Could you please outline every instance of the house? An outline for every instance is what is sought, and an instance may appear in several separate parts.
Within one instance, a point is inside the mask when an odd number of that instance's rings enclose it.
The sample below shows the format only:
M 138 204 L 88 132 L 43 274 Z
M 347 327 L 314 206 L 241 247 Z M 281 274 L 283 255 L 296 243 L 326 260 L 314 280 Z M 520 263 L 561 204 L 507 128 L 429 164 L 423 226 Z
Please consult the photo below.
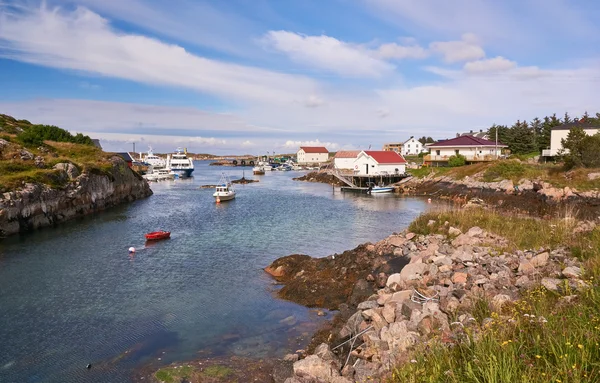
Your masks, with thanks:
M 547 157 L 557 156 L 561 149 L 563 149 L 562 144 L 562 139 L 566 139 L 571 128 L 579 127 L 583 129 L 585 133 L 589 135 L 593 135 L 597 134 L 600 130 L 600 126 L 589 121 L 585 120 L 580 120 L 575 122 L 569 123 L 554 127 L 551 130 L 550 144 L 550 148 L 542 151 L 542 156 Z
M 303 146 L 298 150 L 297 155 L 297 164 L 320 164 L 328 161 L 329 157 L 329 151 L 324 147 L 313 147 Z
M 471 131 L 467 133 L 458 133 L 457 132 L 456 137 L 465 136 L 472 136 L 476 138 L 480 138 L 482 139 L 489 140 L 489 137 L 487 133 L 487 130 L 485 131 L 481 129 L 480 128 L 479 132 L 474 132 L 473 130 L 469 130 Z
M 449 157 L 459 154 L 464 156 L 467 162 L 474 162 L 491 161 L 497 159 L 501 154 L 502 149 L 507 147 L 507 145 L 467 135 L 426 145 L 430 153 L 424 157 L 424 165 L 440 165 L 447 164 Z
M 383 151 L 394 151 L 398 153 L 401 153 L 402 151 L 402 147 L 403 143 L 387 143 L 383 145 Z
M 349 170 L 354 169 L 354 162 L 360 153 L 360 151 L 338 151 L 334 157 L 334 165 L 336 169 Z
M 359 176 L 405 174 L 405 171 L 407 161 L 398 153 L 394 151 L 361 151 L 354 161 L 354 174 Z
M 417 155 L 423 151 L 424 151 L 424 147 L 423 144 L 412 136 L 409 139 L 402 144 L 402 148 L 401 153 L 403 156 L 412 155 Z
M 118 152 L 120 153 L 115 153 L 119 156 L 124 159 L 127 163 L 129 167 L 132 167 L 133 161 L 134 163 L 134 159 L 129 152 Z

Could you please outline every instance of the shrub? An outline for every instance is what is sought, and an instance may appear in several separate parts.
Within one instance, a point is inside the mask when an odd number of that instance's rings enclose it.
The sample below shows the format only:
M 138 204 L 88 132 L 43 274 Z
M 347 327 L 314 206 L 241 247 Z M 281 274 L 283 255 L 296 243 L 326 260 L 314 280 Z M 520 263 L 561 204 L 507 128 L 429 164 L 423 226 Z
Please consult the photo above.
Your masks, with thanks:
M 463 155 L 459 154 L 449 157 L 448 164 L 451 167 L 455 167 L 464 166 L 466 163 L 466 159 Z

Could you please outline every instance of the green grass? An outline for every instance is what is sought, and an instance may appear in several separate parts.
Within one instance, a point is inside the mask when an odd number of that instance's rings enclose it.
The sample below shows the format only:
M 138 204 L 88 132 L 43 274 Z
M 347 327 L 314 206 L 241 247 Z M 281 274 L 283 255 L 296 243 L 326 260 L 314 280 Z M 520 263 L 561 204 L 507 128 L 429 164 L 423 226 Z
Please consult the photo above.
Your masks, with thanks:
M 223 379 L 233 374 L 233 370 L 230 368 L 225 366 L 215 365 L 214 366 L 210 366 L 204 369 L 203 373 L 205 376 L 219 379 Z
M 156 379 L 159 381 L 167 383 L 179 383 L 183 379 L 190 379 L 193 375 L 195 371 L 191 366 L 183 366 L 179 368 L 175 367 L 171 367 L 163 368 L 159 370 L 154 374 Z
M 600 284 L 600 227 L 590 232 L 573 234 L 574 221 L 568 217 L 560 220 L 544 221 L 518 217 L 506 217 L 494 212 L 474 210 L 427 213 L 413 222 L 410 229 L 417 233 L 443 232 L 448 229 L 443 223 L 447 220 L 450 225 L 465 230 L 476 225 L 490 232 L 504 236 L 509 240 L 510 246 L 517 249 L 548 248 L 564 245 L 584 261 L 584 278 L 589 287 L 576 292 L 577 296 L 575 302 L 567 303 L 561 296 L 576 294 L 566 286 L 562 295 L 539 287 L 529 291 L 518 301 L 503 308 L 501 312 L 492 312 L 491 307 L 484 299 L 476 300 L 470 309 L 479 326 L 465 329 L 462 337 L 438 339 L 413 351 L 408 357 L 409 361 L 397 367 L 390 381 L 401 383 L 443 383 L 502 383 L 507 382 L 544 383 L 548 382 L 573 383 L 595 382 L 600 381 Z M 492 322 L 482 327 L 483 318 L 492 318 Z M 428 220 L 436 220 L 435 225 L 427 226 Z

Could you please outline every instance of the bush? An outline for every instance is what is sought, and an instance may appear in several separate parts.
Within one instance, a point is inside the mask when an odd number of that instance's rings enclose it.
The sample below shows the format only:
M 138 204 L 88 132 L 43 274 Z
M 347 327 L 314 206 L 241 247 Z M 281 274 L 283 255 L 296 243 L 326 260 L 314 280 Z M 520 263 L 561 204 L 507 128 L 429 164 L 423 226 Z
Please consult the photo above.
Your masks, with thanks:
M 85 136 L 79 133 L 75 136 L 72 135 L 67 131 L 58 127 L 50 125 L 32 125 L 17 136 L 25 145 L 36 146 L 42 145 L 45 140 L 60 142 L 68 142 L 89 145 L 93 145 L 92 139 L 88 136 Z
M 448 161 L 448 165 L 451 167 L 455 167 L 464 166 L 466 163 L 466 157 L 462 156 L 464 155 L 457 154 L 450 157 Z

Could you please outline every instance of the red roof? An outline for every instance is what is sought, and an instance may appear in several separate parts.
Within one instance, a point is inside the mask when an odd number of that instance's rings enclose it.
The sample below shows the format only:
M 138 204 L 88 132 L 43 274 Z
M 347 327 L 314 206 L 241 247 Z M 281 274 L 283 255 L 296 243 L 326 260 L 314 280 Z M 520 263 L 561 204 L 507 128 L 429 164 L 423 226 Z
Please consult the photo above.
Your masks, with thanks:
M 361 151 L 338 151 L 335 156 L 335 158 L 356 158 L 360 152 Z
M 493 141 L 487 140 L 482 138 L 478 138 L 470 135 L 466 135 L 443 141 L 435 142 L 437 143 L 427 145 L 427 147 L 442 147 L 451 146 L 449 147 L 458 146 L 494 146 L 497 144 Z M 498 147 L 506 147 L 502 143 L 498 142 Z
M 372 157 L 377 163 L 382 164 L 389 164 L 408 163 L 401 155 L 394 151 L 363 151 L 368 155 Z
M 303 146 L 299 148 L 303 150 L 304 150 L 305 153 L 329 153 L 327 149 L 324 147 L 309 147 Z

